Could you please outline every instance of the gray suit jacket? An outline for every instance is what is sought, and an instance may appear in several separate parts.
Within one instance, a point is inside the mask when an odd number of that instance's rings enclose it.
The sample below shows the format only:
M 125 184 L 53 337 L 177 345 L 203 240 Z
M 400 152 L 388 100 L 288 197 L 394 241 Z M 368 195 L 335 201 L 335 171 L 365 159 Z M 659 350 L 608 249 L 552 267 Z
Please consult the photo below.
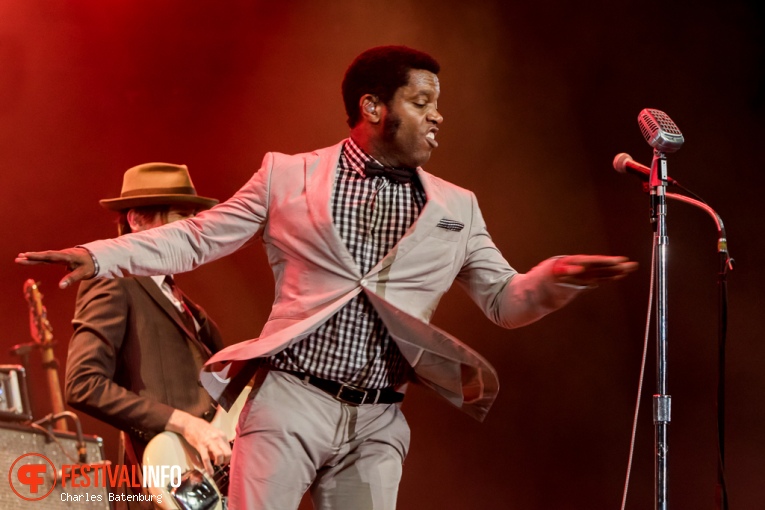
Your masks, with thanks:
M 276 289 L 272 312 L 259 337 L 226 348 L 208 361 L 201 379 L 207 390 L 226 407 L 247 377 L 235 377 L 253 359 L 267 357 L 305 338 L 356 295 L 365 292 L 417 375 L 417 379 L 472 416 L 483 420 L 498 392 L 497 373 L 483 357 L 453 337 L 428 323 L 440 299 L 456 279 L 492 322 L 510 328 L 527 324 L 568 303 L 581 289 L 553 283 L 550 259 L 525 274 L 518 274 L 502 256 L 489 237 L 474 194 L 417 168 L 428 200 L 419 217 L 398 244 L 367 274 L 362 274 L 334 227 L 330 207 L 341 144 L 300 155 L 266 154 L 261 168 L 232 198 L 191 219 L 108 241 L 99 241 L 83 245 L 95 255 L 101 267 L 99 276 L 112 277 L 128 272 L 135 274 L 178 273 L 234 252 L 254 236 L 261 236 L 275 277 Z

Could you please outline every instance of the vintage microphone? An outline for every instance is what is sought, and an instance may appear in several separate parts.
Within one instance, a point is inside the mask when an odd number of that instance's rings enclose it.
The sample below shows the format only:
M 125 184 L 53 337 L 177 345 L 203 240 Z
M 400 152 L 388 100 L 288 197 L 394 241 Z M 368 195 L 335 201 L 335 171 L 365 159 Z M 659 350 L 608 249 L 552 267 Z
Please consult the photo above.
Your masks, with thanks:
M 727 271 L 732 268 L 733 260 L 727 251 L 727 238 L 722 220 L 718 214 L 696 195 L 668 176 L 666 154 L 678 151 L 684 142 L 684 137 L 673 121 L 664 112 L 654 109 L 643 109 L 638 116 L 639 127 L 648 144 L 654 149 L 654 155 L 650 169 L 636 162 L 625 152 L 616 156 L 613 163 L 615 169 L 621 173 L 634 175 L 645 181 L 643 189 L 651 194 L 651 222 L 654 227 L 654 264 L 657 269 L 655 280 L 657 344 L 657 390 L 653 402 L 655 433 L 655 510 L 668 510 L 668 433 L 668 426 L 671 416 L 671 399 L 667 392 L 667 258 L 668 242 L 666 216 L 666 197 L 682 201 L 705 210 L 715 221 L 718 232 L 718 252 L 720 256 L 720 269 L 718 273 L 719 300 L 718 343 L 719 348 L 717 402 L 718 444 L 718 480 L 716 494 L 716 508 L 724 510 L 728 508 L 724 468 L 724 413 L 725 347 L 727 327 Z M 697 198 L 666 192 L 666 185 L 674 185 Z
M 651 173 L 651 169 L 648 167 L 637 162 L 627 153 L 621 153 L 616 155 L 613 161 L 613 168 L 618 172 L 626 175 L 627 174 L 635 176 L 647 183 L 649 180 Z M 674 179 L 668 177 L 667 180 L 669 185 L 673 185 L 677 186 L 680 184 Z
M 641 131 L 648 144 L 653 148 L 653 158 L 648 183 L 651 200 L 651 221 L 654 226 L 654 242 L 655 264 L 657 269 L 655 290 L 656 299 L 657 357 L 656 393 L 653 397 L 653 412 L 655 431 L 655 510 L 668 510 L 668 427 L 671 417 L 671 397 L 667 393 L 668 301 L 667 278 L 668 239 L 667 229 L 666 188 L 668 179 L 666 153 L 672 153 L 680 149 L 684 141 L 683 135 L 672 120 L 664 112 L 654 109 L 643 109 L 638 116 L 638 123 Z
M 656 109 L 643 109 L 638 116 L 638 121 L 641 132 L 649 145 L 659 152 L 666 153 L 673 153 L 680 149 L 684 142 L 684 137 L 678 128 L 666 113 Z
M 717 386 L 717 482 L 715 498 L 716 502 L 715 508 L 719 510 L 728 510 L 727 484 L 725 477 L 725 386 L 727 323 L 727 272 L 733 269 L 734 259 L 729 255 L 726 229 L 722 219 L 718 213 L 697 195 L 674 180 L 668 177 L 668 184 L 676 186 L 696 198 L 674 193 L 665 193 L 666 197 L 692 205 L 705 211 L 715 222 L 718 236 L 717 245 L 717 251 L 719 256 L 718 283 L 718 363 Z M 614 158 L 613 167 L 618 172 L 635 176 L 644 181 L 644 190 L 648 191 L 648 181 L 650 177 L 650 169 L 634 160 L 626 153 L 620 153 Z

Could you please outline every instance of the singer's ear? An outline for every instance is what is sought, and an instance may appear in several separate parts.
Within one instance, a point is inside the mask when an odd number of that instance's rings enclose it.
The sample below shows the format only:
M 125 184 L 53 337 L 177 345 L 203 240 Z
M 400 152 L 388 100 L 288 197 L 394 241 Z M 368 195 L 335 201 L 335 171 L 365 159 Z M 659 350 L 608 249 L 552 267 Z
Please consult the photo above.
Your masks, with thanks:
M 360 98 L 359 103 L 360 110 L 362 117 L 371 123 L 375 124 L 380 121 L 379 101 L 376 95 L 370 94 L 365 94 Z

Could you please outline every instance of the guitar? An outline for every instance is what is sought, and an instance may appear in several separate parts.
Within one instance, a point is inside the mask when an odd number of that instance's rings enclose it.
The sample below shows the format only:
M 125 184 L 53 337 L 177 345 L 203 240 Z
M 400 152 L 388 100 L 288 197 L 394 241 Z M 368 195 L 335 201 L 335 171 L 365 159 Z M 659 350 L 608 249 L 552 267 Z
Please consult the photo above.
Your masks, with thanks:
M 39 345 L 42 355 L 42 364 L 46 372 L 53 412 L 55 414 L 65 411 L 64 402 L 58 372 L 58 362 L 55 357 L 53 348 L 54 342 L 53 338 L 52 327 L 47 317 L 47 311 L 42 302 L 42 295 L 39 289 L 39 284 L 29 278 L 24 284 L 24 292 L 29 308 L 30 330 L 34 342 Z M 68 430 L 65 419 L 61 418 L 55 421 L 55 428 L 64 431 Z
M 174 432 L 163 431 L 150 440 L 143 454 L 142 461 L 145 470 L 165 466 L 181 466 L 181 484 L 178 488 L 170 486 L 146 487 L 147 492 L 152 495 L 155 507 L 164 510 L 226 510 L 226 497 L 229 475 L 229 466 L 215 467 L 215 473 L 211 476 L 204 471 L 202 462 L 197 452 L 181 435 Z M 225 433 L 229 442 L 233 442 L 236 432 L 236 424 L 249 392 L 249 385 L 241 393 L 228 412 L 219 407 L 214 418 L 209 423 Z

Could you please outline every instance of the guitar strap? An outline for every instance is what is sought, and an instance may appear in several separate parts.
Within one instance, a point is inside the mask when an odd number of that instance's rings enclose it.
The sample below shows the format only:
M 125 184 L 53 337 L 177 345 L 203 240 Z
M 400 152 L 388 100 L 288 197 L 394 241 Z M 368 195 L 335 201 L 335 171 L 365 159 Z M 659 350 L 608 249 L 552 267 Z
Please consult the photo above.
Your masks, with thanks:
M 143 486 L 141 463 L 137 459 L 136 452 L 130 438 L 124 431 L 120 431 L 120 436 L 118 469 L 121 470 L 123 465 L 129 466 L 136 465 L 137 477 L 140 485 Z M 129 496 L 136 494 L 127 486 L 122 486 L 121 491 L 126 497 L 126 502 L 122 502 L 118 501 L 115 506 L 115 510 L 155 510 L 153 503 L 139 502 L 127 502 Z M 145 488 L 137 489 L 144 494 L 148 494 Z M 130 473 L 132 478 L 132 467 Z
M 138 460 L 134 447 L 130 439 L 124 431 L 120 431 L 120 448 L 119 463 L 129 466 L 135 465 L 138 466 L 138 476 L 141 486 L 143 486 L 141 464 Z M 127 458 L 127 464 L 125 461 Z

